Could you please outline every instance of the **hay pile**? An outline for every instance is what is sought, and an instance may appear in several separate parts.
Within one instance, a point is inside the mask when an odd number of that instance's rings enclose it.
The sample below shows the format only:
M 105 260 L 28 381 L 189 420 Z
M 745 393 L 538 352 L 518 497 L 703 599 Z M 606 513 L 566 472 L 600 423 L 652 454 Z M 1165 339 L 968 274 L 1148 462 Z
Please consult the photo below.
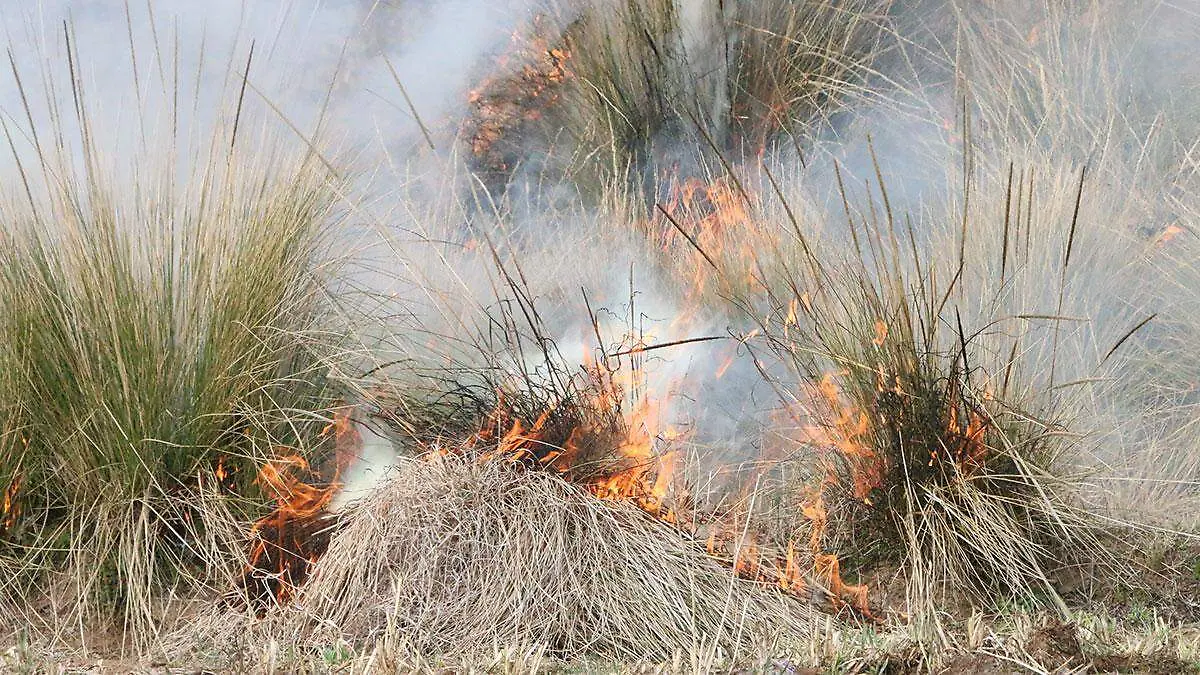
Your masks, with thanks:
M 732 577 L 730 570 L 710 559 L 694 541 L 631 506 L 601 501 L 554 476 L 460 458 L 444 458 L 433 461 L 405 461 L 374 495 L 351 508 L 289 616 L 304 624 L 294 626 L 299 636 L 334 635 L 356 642 L 398 638 L 423 654 L 493 654 L 497 645 L 536 645 L 559 657 L 597 656 L 633 660 L 667 660 L 674 654 L 709 649 L 730 656 L 762 648 L 779 639 L 796 640 L 812 635 L 814 610 L 771 589 Z

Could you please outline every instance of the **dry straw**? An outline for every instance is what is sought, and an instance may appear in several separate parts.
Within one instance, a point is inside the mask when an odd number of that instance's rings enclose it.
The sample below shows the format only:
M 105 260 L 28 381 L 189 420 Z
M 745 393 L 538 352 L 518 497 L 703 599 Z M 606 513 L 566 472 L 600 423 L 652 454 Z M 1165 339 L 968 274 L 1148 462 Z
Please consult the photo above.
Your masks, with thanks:
M 403 461 L 375 494 L 350 508 L 295 606 L 282 608 L 250 628 L 271 634 L 248 639 L 286 644 L 391 644 L 407 655 L 486 658 L 505 645 L 533 645 L 549 656 L 565 659 L 593 657 L 630 661 L 669 661 L 674 655 L 706 653 L 717 659 L 762 652 L 764 648 L 806 640 L 814 632 L 815 610 L 773 588 L 735 578 L 729 568 L 708 557 L 696 541 L 628 504 L 600 501 L 582 489 L 548 474 L 521 470 L 496 462 L 478 463 L 468 457 Z M 211 621 L 227 639 L 246 639 L 243 622 L 225 616 Z

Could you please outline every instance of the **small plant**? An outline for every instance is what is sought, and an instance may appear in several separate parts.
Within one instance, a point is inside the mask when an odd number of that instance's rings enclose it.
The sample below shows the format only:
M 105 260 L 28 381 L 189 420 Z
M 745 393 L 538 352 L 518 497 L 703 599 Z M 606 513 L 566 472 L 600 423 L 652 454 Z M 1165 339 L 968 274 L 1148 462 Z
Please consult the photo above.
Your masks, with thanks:
M 354 660 L 355 656 L 353 649 L 348 645 L 339 641 L 337 644 L 325 647 L 320 650 L 320 657 L 323 665 L 328 668 L 335 668 L 346 664 Z

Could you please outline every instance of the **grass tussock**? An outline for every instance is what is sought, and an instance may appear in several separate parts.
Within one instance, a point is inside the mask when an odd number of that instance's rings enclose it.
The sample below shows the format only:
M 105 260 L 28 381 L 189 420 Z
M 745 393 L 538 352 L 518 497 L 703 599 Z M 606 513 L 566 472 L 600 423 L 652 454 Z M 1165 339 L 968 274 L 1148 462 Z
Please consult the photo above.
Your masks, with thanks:
M 848 2 L 757 0 L 742 3 L 623 0 L 616 2 L 555 3 L 550 19 L 538 21 L 516 41 L 513 57 L 522 65 L 511 73 L 500 72 L 472 94 L 473 115 L 466 125 L 479 170 L 502 178 L 541 160 L 563 172 L 576 187 L 586 190 L 648 167 L 663 169 L 678 158 L 683 143 L 706 149 L 685 161 L 697 162 L 711 150 L 749 156 L 781 140 L 797 147 L 829 124 L 831 117 L 853 98 L 864 96 L 872 62 L 884 48 L 885 1 L 863 0 Z
M 840 255 L 828 243 L 794 230 L 799 253 L 771 263 L 779 277 L 763 287 L 772 313 L 760 324 L 771 354 L 786 376 L 770 375 L 797 425 L 797 439 L 813 452 L 814 477 L 795 497 L 823 544 L 860 571 L 888 565 L 902 569 L 908 613 L 918 620 L 935 618 L 945 603 L 961 597 L 986 608 L 1013 601 L 1047 602 L 1065 612 L 1055 584 L 1056 571 L 1082 560 L 1086 575 L 1116 564 L 1103 542 L 1112 525 L 1084 502 L 1079 437 L 1068 428 L 1063 396 L 1020 380 L 1038 371 L 1021 362 L 1055 350 L 1057 337 L 1048 331 L 1045 351 L 1026 344 L 999 355 L 982 347 L 980 335 L 1017 317 L 990 316 L 987 326 L 965 326 L 959 302 L 980 302 L 980 297 L 962 297 L 959 286 L 979 273 L 972 258 L 930 259 L 913 223 L 902 229 L 890 221 L 849 220 L 853 250 Z M 1048 284 L 1063 283 L 1062 269 L 1037 270 Z
M 202 572 L 235 550 L 243 518 L 253 506 L 255 468 L 279 446 L 302 448 L 321 422 L 313 413 L 328 406 L 330 397 L 314 342 L 323 317 L 324 236 L 333 212 L 334 193 L 322 168 L 311 161 L 233 154 L 202 169 L 183 185 L 176 185 L 168 166 L 155 175 L 151 160 L 131 184 L 117 171 L 100 170 L 104 158 L 88 147 L 87 171 L 72 175 L 69 160 L 25 168 L 27 178 L 46 190 L 0 203 L 0 366 L 4 404 L 0 456 L 7 506 L 0 534 L 4 582 L 0 592 L 21 608 L 25 594 L 48 583 L 64 593 L 63 612 L 81 621 L 116 616 L 134 638 L 150 634 L 152 598 Z

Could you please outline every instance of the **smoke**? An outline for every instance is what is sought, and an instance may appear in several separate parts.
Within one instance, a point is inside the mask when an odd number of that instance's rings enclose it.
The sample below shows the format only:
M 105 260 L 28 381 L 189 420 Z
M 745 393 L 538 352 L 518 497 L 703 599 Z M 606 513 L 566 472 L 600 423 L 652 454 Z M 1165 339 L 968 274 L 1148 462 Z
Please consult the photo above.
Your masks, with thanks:
M 421 139 L 418 116 L 431 125 L 449 126 L 463 114 L 467 88 L 505 46 L 515 27 L 529 18 L 533 2 L 468 0 L 390 3 L 368 0 L 256 3 L 231 0 L 197 3 L 182 0 L 158 0 L 148 3 L 90 3 L 55 0 L 21 3 L 10 0 L 0 16 L 4 47 L 13 60 L 13 69 L 0 78 L 0 114 L 13 133 L 16 157 L 28 164 L 36 157 L 35 136 L 53 129 L 67 140 L 79 134 L 78 104 L 106 152 L 128 152 L 155 138 L 172 145 L 183 158 L 237 111 L 243 128 L 253 121 L 287 134 L 361 152 L 364 166 L 383 164 Z
M 790 187 L 796 200 L 819 205 L 832 236 L 846 236 L 841 189 L 832 176 L 836 165 L 847 187 L 853 220 L 882 222 L 889 207 L 903 233 L 910 230 L 930 265 L 940 264 L 953 275 L 961 246 L 966 255 L 959 291 L 948 299 L 972 335 L 978 330 L 979 360 L 1000 368 L 1016 343 L 1030 388 L 1051 386 L 1071 428 L 1085 435 L 1078 448 L 1094 454 L 1102 475 L 1157 479 L 1196 475 L 1181 459 L 1195 441 L 1185 433 L 1197 411 L 1194 300 L 1199 293 L 1193 256 L 1200 236 L 1193 143 L 1199 131 L 1196 65 L 1185 55 L 1200 36 L 1198 3 L 971 3 L 915 2 L 895 4 L 894 25 L 903 39 L 901 48 L 880 63 L 879 103 L 859 107 L 809 151 L 807 168 L 793 171 Z M 1008 275 L 1001 283 L 1002 243 L 1007 235 L 1024 237 L 1021 249 L 1010 249 Z M 1132 497 L 1106 483 L 1101 500 L 1128 506 L 1144 496 Z M 1062 316 L 1061 320 L 1027 320 L 1020 316 Z
M 694 258 L 660 251 L 635 229 L 648 220 L 667 180 L 721 172 L 697 133 L 662 128 L 648 141 L 655 154 L 644 166 L 614 166 L 610 174 L 639 176 L 676 166 L 685 176 L 652 175 L 653 189 L 601 187 L 602 198 L 587 200 L 570 175 L 547 175 L 535 158 L 545 139 L 528 139 L 529 170 L 512 166 L 511 179 L 545 198 L 524 205 L 472 175 L 460 123 L 472 113 L 467 94 L 484 78 L 519 72 L 521 64 L 505 62 L 515 32 L 545 11 L 558 31 L 619 3 L 464 0 L 246 2 L 169 0 L 127 4 L 5 0 L 0 29 L 17 74 L 0 75 L 0 116 L 18 161 L 32 166 L 40 147 L 57 145 L 43 130 L 77 126 L 71 80 L 78 81 L 88 118 L 106 148 L 143 148 L 162 135 L 179 143 L 179 162 L 199 161 L 206 139 L 227 127 L 241 99 L 241 126 L 324 143 L 332 157 L 351 157 L 363 183 L 355 194 L 356 229 L 344 236 L 361 264 L 349 283 L 363 291 L 358 338 L 377 363 L 396 361 L 423 372 L 488 366 L 513 345 L 487 339 L 513 298 L 496 263 L 521 281 L 569 369 L 595 355 L 595 327 L 610 346 L 640 339 L 651 345 L 711 335 L 722 339 L 648 352 L 644 362 L 645 394 L 671 401 L 670 423 L 694 429 L 695 442 L 727 449 L 726 460 L 755 458 L 778 406 L 744 337 L 753 322 L 711 293 L 694 292 L 695 278 L 681 274 Z M 1072 358 L 1057 365 L 1059 377 L 1084 380 L 1132 371 L 1142 383 L 1090 395 L 1080 412 L 1161 444 L 1161 435 L 1112 420 L 1157 403 L 1149 389 L 1169 360 L 1197 347 L 1195 264 L 1186 254 L 1197 229 L 1198 68 L 1191 56 L 1199 31 L 1200 3 L 986 3 L 895 1 L 880 19 L 893 33 L 864 76 L 870 96 L 854 97 L 835 118 L 765 149 L 789 201 L 810 210 L 805 219 L 842 250 L 850 250 L 836 168 L 843 173 L 854 218 L 884 213 L 880 178 L 899 222 L 910 215 L 920 248 L 936 259 L 956 256 L 964 210 L 982 225 L 958 302 L 965 320 L 981 327 L 997 316 L 1058 313 L 1088 318 L 1086 325 L 1058 332 Z M 674 32 L 661 41 L 678 80 L 662 84 L 720 140 L 731 127 L 731 50 L 745 34 L 732 1 L 673 0 Z M 986 281 L 997 262 L 994 227 L 1010 201 L 1006 189 L 1009 166 L 1032 186 L 1034 253 L 1013 283 L 998 289 Z M 1056 283 L 1079 172 L 1089 167 L 1069 287 L 1059 308 Z M 1129 327 L 1157 312 L 1151 329 L 1135 334 L 1102 372 L 1096 364 Z M 773 194 L 753 168 L 758 157 L 729 157 L 732 169 L 760 194 Z M 522 345 L 509 364 L 535 364 L 544 352 L 536 342 Z M 1046 326 L 1025 326 L 1034 352 L 1049 343 Z M 783 228 L 785 220 L 777 206 L 751 227 Z M 1153 244 L 1173 224 L 1184 232 L 1171 250 Z M 987 350 L 1006 354 L 1009 333 L 997 333 Z M 1198 371 L 1194 357 L 1182 361 L 1181 387 Z M 4 185 L 16 185 L 16 164 L 4 162 Z M 622 123 L 615 112 L 591 127 Z M 589 161 L 611 149 L 586 149 Z

